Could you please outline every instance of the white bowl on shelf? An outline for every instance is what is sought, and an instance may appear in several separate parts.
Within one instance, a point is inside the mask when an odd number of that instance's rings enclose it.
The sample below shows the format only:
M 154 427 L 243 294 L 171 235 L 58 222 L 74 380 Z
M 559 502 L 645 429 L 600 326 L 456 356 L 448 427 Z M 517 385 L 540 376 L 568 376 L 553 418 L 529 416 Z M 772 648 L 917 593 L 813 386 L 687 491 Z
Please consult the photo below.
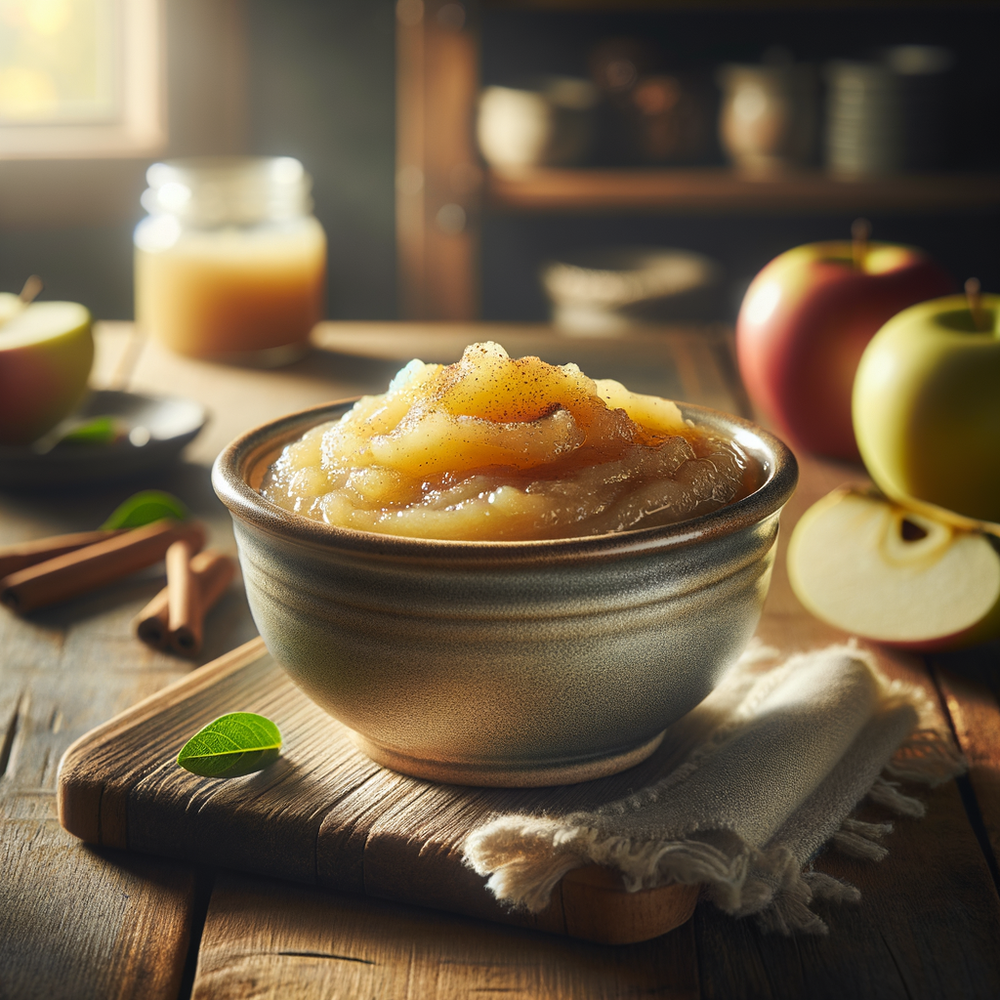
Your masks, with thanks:
M 700 319 L 710 306 L 710 295 L 721 279 L 721 267 L 706 256 L 689 250 L 641 246 L 600 248 L 563 256 L 562 260 L 546 262 L 541 271 L 541 281 L 551 303 L 553 324 L 564 333 L 579 336 L 611 336 L 622 334 L 640 324 Z
M 595 111 L 599 98 L 597 88 L 587 80 L 567 77 L 544 77 L 521 86 L 487 86 L 480 95 L 476 131 L 481 153 L 491 168 L 510 171 L 542 166 L 572 166 L 585 160 L 592 146 L 595 130 Z

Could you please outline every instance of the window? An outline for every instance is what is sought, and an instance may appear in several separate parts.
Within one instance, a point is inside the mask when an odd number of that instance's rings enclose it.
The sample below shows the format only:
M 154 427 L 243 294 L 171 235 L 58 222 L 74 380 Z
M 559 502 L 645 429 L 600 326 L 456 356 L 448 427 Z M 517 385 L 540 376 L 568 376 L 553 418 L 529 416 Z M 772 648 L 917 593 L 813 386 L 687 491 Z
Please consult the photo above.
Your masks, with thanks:
M 156 155 L 166 142 L 163 90 L 164 36 L 161 0 L 0 0 L 0 158 L 40 158 Z
M 0 100 L 0 245 L 17 230 L 135 223 L 147 164 L 157 158 L 240 153 L 245 149 L 246 42 L 242 0 L 0 0 Z M 75 60 L 77 68 L 73 74 L 64 67 Z M 96 68 L 103 55 L 105 69 Z

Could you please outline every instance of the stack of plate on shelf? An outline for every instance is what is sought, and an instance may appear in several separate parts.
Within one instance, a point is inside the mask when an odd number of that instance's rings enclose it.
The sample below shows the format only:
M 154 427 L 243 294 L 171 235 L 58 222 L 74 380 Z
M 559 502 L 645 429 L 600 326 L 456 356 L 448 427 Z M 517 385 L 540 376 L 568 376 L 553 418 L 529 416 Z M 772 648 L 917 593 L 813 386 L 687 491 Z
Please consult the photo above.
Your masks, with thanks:
M 828 168 L 836 175 L 851 177 L 892 173 L 898 172 L 902 165 L 901 103 L 898 77 L 889 66 L 876 62 L 836 61 L 827 67 L 828 95 L 826 149 Z
M 836 175 L 851 177 L 896 173 L 904 170 L 933 168 L 941 165 L 946 74 L 952 63 L 951 52 L 938 47 L 906 45 L 889 48 L 878 61 L 835 61 L 827 66 L 828 91 L 826 149 L 828 168 Z

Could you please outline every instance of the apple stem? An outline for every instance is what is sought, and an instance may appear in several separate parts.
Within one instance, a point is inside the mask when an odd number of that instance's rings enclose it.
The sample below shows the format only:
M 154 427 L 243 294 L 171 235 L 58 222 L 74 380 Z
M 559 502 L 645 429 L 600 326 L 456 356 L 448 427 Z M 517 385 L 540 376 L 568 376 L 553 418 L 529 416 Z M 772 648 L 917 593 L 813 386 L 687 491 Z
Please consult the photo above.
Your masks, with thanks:
M 972 277 L 965 282 L 964 289 L 975 330 L 987 330 L 987 318 L 982 307 L 981 294 L 981 285 L 979 279 Z
M 20 292 L 18 297 L 24 305 L 30 304 L 42 290 L 44 286 L 41 278 L 37 275 L 32 274 L 25 282 Z
M 853 221 L 851 228 L 852 242 L 852 259 L 855 268 L 862 269 L 868 249 L 868 244 L 872 230 L 871 222 L 864 218 L 859 218 Z

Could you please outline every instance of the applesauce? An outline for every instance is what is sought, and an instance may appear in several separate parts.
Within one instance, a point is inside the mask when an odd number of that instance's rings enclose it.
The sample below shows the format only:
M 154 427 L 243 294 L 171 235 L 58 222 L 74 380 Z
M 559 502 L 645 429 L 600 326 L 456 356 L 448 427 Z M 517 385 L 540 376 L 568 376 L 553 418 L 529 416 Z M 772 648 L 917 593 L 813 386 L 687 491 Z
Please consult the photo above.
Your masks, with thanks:
M 588 379 L 576 365 L 552 366 L 532 357 L 513 359 L 496 343 L 468 346 L 459 362 L 446 366 L 412 361 L 395 376 L 385 394 L 363 397 L 338 421 L 321 424 L 285 448 L 260 485 L 262 496 L 284 509 L 340 527 L 410 537 L 461 540 L 533 540 L 586 536 L 672 523 L 707 513 L 746 495 L 753 487 L 749 460 L 735 442 L 722 439 L 684 420 L 675 402 L 630 392 L 616 381 Z

